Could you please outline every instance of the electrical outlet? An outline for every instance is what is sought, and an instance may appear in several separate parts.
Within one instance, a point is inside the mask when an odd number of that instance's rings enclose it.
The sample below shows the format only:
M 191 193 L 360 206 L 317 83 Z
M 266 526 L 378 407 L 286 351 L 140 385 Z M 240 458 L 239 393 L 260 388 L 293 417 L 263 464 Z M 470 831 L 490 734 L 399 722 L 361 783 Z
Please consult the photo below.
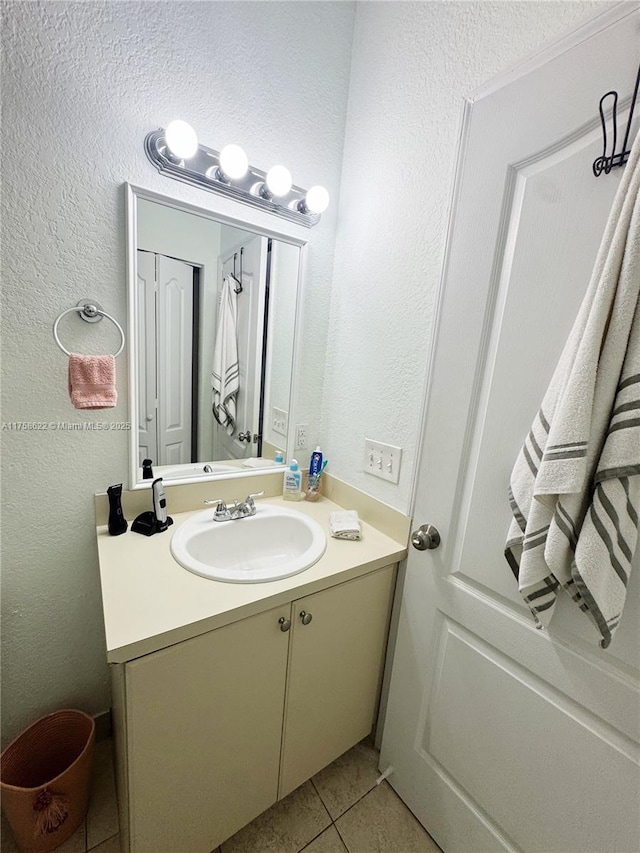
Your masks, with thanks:
M 367 473 L 393 483 L 398 483 L 402 456 L 402 449 L 398 447 L 375 441 L 376 440 L 365 439 L 364 470 Z
M 295 443 L 295 450 L 303 450 L 307 448 L 308 438 L 309 424 L 299 424 L 296 426 Z
M 272 431 L 286 437 L 288 428 L 288 413 L 278 408 L 274 407 L 272 409 Z

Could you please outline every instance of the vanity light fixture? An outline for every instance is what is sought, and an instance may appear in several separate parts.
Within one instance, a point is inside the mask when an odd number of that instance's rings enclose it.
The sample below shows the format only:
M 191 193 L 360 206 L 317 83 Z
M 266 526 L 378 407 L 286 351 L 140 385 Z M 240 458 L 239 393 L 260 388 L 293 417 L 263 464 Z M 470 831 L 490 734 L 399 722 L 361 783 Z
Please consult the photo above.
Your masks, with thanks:
M 285 166 L 279 165 L 274 165 L 267 173 L 265 182 L 259 191 L 263 198 L 270 200 L 276 197 L 280 198 L 287 195 L 290 191 L 292 186 L 292 177 L 290 172 Z
M 198 148 L 198 142 L 196 133 L 188 123 L 182 120 L 176 120 L 169 123 L 166 130 L 166 143 L 171 154 L 178 160 L 190 159 L 194 156 Z
M 177 120 L 169 124 L 166 128 L 150 132 L 145 139 L 144 145 L 147 156 L 159 172 L 175 179 L 212 191 L 241 202 L 268 211 L 286 219 L 310 227 L 318 223 L 321 214 L 329 205 L 329 194 L 323 187 L 315 186 L 308 191 L 293 184 L 289 170 L 281 165 L 274 166 L 266 173 L 250 165 L 246 154 L 240 146 L 233 144 L 227 145 L 219 152 L 199 144 L 194 130 L 185 121 Z
M 317 185 L 310 188 L 306 194 L 305 198 L 299 204 L 299 210 L 313 214 L 320 214 L 327 209 L 330 200 L 328 191 L 322 186 Z
M 219 156 L 218 179 L 226 183 L 229 183 L 234 180 L 240 180 L 247 174 L 249 167 L 248 158 L 245 152 L 239 145 L 233 144 L 229 144 L 222 149 Z

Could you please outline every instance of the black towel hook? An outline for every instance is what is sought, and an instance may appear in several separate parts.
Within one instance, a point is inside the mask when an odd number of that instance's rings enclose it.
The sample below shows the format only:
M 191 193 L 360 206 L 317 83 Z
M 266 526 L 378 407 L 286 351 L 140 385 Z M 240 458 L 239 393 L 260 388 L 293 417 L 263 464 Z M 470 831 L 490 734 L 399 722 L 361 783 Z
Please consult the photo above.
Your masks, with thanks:
M 243 255 L 244 249 L 242 246 L 240 249 L 240 270 L 239 283 L 239 287 L 235 289 L 236 294 L 243 292 Z
M 239 279 L 236 273 L 236 263 L 238 252 L 234 253 L 233 258 L 233 273 L 231 273 L 231 276 L 236 283 L 236 287 L 234 287 L 234 293 L 239 294 L 243 291 L 242 282 L 242 258 L 243 248 L 240 251 L 240 277 Z
M 594 175 L 598 177 L 602 172 L 609 174 L 612 168 L 624 165 L 627 161 L 630 153 L 628 146 L 629 137 L 640 83 L 640 65 L 639 65 L 630 107 L 630 111 L 621 152 L 616 153 L 617 139 L 617 114 L 618 94 L 616 90 L 611 90 L 601 97 L 599 104 L 599 110 L 603 136 L 603 154 L 595 160 L 592 167 Z M 607 140 L 606 121 L 604 113 L 604 102 L 612 95 L 612 134 L 613 144 L 610 156 L 607 156 Z

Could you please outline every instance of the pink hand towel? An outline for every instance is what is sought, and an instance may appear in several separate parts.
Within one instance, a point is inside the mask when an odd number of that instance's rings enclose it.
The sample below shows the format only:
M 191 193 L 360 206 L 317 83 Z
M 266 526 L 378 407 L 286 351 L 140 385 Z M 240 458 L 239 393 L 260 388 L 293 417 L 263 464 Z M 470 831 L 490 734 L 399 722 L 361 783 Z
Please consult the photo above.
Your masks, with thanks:
M 116 407 L 117 401 L 117 394 L 115 384 L 115 359 L 113 355 L 81 355 L 71 353 L 69 361 L 69 373 L 68 377 L 69 395 L 75 408 L 80 409 L 99 409 Z

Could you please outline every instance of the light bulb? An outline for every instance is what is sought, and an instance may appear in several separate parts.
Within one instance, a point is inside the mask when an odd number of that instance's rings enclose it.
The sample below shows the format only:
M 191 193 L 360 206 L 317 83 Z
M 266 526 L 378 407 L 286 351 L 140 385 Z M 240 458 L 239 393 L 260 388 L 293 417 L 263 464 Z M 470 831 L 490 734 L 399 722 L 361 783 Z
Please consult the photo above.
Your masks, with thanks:
M 305 206 L 310 213 L 315 214 L 320 214 L 326 210 L 329 204 L 330 197 L 328 191 L 322 186 L 317 185 L 312 187 L 307 191 L 304 202 Z
M 197 136 L 193 128 L 186 122 L 182 120 L 175 120 L 169 123 L 165 131 L 165 140 L 170 151 L 177 157 L 183 159 L 188 159 L 194 156 L 198 149 L 198 143 Z
M 239 180 L 248 172 L 248 159 L 246 154 L 240 146 L 233 144 L 229 144 L 222 149 L 219 160 L 220 164 L 220 169 L 225 177 L 232 180 Z
M 266 185 L 269 192 L 272 196 L 279 197 L 285 196 L 290 191 L 292 184 L 292 178 L 291 174 L 287 168 L 281 165 L 276 165 L 270 169 L 266 176 Z

